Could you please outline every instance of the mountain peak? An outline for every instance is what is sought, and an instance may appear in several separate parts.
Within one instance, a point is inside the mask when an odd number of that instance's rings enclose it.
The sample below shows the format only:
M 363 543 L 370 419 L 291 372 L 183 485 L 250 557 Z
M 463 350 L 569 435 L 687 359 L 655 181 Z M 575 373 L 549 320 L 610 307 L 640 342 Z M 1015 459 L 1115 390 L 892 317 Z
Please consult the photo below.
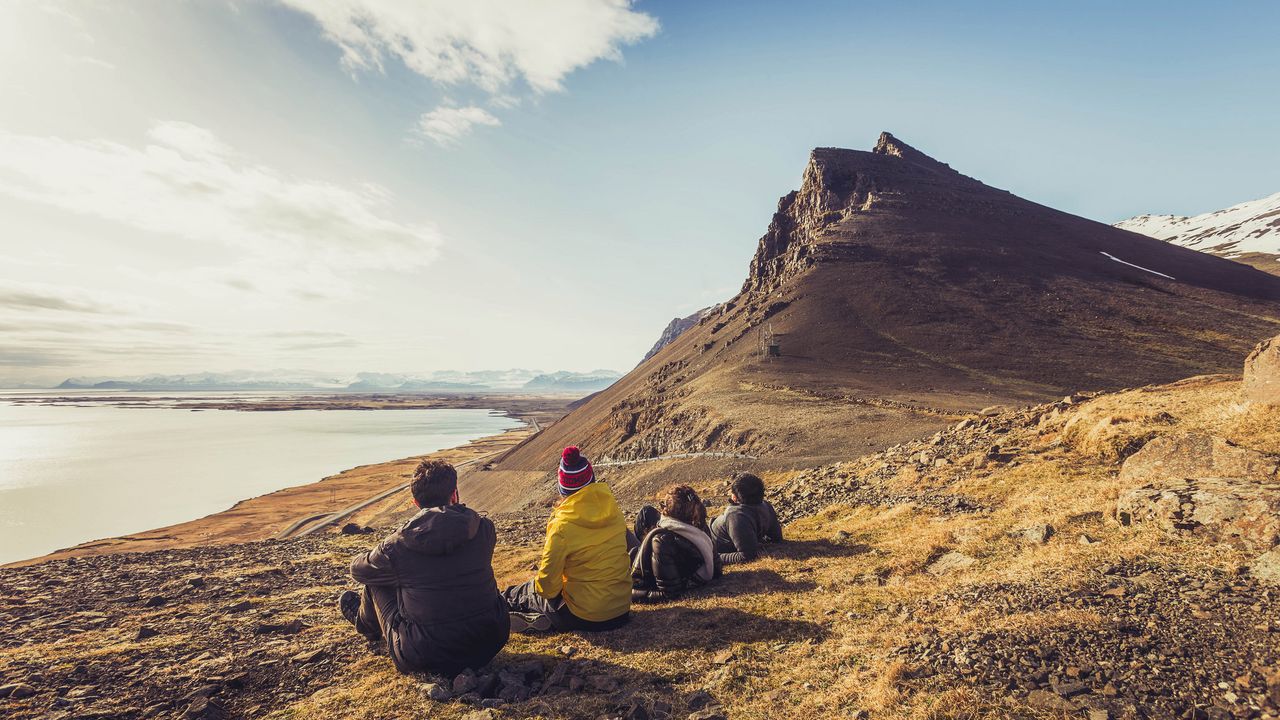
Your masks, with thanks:
M 872 151 L 873 153 L 898 157 L 904 157 L 913 154 L 922 155 L 924 154 L 897 138 L 890 132 L 884 131 L 880 135 Z

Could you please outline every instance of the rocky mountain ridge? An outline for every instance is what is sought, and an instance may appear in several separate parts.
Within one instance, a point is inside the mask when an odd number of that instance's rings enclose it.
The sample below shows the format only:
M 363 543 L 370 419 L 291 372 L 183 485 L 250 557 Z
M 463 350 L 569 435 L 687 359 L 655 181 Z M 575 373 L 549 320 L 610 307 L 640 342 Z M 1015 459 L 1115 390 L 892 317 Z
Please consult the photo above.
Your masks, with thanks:
M 642 363 L 655 355 L 665 347 L 673 342 L 683 333 L 694 326 L 701 319 L 715 310 L 717 306 L 711 306 L 697 311 L 685 317 L 674 317 L 663 330 L 658 339 L 642 359 Z
M 1043 400 L 1073 389 L 1112 389 L 1233 368 L 1241 355 L 1280 324 L 1280 280 L 1265 273 L 1044 207 L 967 177 L 885 132 L 870 151 L 818 147 L 811 154 L 798 189 L 783 196 L 765 234 L 758 241 L 740 294 L 718 306 L 607 390 L 586 400 L 553 429 L 509 455 L 499 468 L 533 472 L 559 444 L 580 443 L 598 456 L 628 460 L 661 454 L 715 451 L 814 457 L 838 448 L 832 429 L 853 422 L 865 429 L 870 448 L 883 447 L 937 422 L 937 417 L 999 403 Z

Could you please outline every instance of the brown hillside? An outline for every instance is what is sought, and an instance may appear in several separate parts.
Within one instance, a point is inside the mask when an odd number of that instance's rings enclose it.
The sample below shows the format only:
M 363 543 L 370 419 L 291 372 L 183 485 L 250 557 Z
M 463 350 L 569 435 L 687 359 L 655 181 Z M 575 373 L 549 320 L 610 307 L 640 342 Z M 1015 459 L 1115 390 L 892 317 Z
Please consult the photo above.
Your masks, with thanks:
M 940 427 L 956 414 L 995 404 L 1027 404 L 1078 390 L 1102 390 L 1163 382 L 1201 373 L 1236 372 L 1240 355 L 1280 327 L 1280 279 L 1252 268 L 1047 208 L 968 178 L 885 133 L 871 152 L 826 148 L 813 150 L 800 190 L 785 195 L 751 262 L 742 292 L 631 373 L 503 460 L 499 471 L 544 471 L 564 443 L 580 442 L 593 457 L 632 458 L 701 450 L 729 450 L 765 456 L 815 459 L 868 452 Z M 762 358 L 759 334 L 769 328 L 777 335 L 782 357 Z

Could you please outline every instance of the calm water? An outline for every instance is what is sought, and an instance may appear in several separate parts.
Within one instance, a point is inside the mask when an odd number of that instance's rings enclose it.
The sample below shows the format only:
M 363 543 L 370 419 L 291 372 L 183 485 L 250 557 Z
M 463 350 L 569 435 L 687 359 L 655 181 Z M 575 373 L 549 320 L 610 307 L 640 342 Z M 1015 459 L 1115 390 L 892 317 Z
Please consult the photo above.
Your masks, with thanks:
M 183 409 L 12 405 L 0 394 L 0 563 L 28 558 L 90 540 L 137 532 L 194 519 L 229 508 L 237 501 L 291 486 L 312 482 L 348 468 L 436 451 L 519 426 L 519 422 L 486 410 L 437 409 L 430 410 L 245 412 L 212 410 L 195 412 Z

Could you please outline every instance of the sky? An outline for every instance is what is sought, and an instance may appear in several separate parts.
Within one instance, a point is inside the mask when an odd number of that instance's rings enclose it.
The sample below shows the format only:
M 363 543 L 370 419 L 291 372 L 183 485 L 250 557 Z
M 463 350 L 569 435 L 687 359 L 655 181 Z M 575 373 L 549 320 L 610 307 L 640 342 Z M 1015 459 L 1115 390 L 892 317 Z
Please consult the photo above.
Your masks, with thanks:
M 971 176 L 1041 203 L 1108 223 L 1141 213 L 1197 214 L 1280 191 L 1277 2 L 634 2 L 611 0 L 0 0 L 0 385 L 51 384 L 68 377 L 111 377 L 277 368 L 334 374 L 525 368 L 581 370 L 633 367 L 670 319 L 733 296 L 780 196 L 797 186 L 810 149 L 819 145 L 869 149 L 882 129 Z

